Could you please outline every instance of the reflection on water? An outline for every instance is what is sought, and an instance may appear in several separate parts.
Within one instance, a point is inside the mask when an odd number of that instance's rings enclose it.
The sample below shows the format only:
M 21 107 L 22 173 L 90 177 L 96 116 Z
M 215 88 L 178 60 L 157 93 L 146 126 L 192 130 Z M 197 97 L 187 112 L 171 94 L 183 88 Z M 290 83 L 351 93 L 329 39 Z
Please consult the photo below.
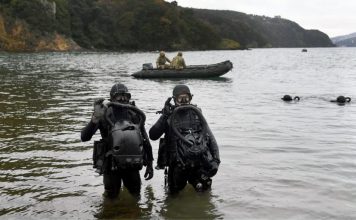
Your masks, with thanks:
M 4 218 L 20 219 L 24 218 L 105 219 L 139 218 L 168 219 L 183 218 L 206 219 L 356 219 L 354 199 L 356 195 L 356 106 L 353 101 L 356 94 L 356 54 L 355 49 L 349 48 L 311 49 L 304 53 L 297 49 L 266 49 L 247 51 L 225 51 L 185 52 L 186 61 L 190 64 L 208 64 L 230 59 L 234 64 L 234 69 L 223 77 L 205 80 L 195 79 L 153 80 L 135 79 L 129 76 L 141 67 L 142 63 L 154 62 L 157 53 L 59 53 L 15 54 L 0 53 L 0 216 Z M 210 192 L 197 193 L 189 186 L 177 196 L 169 196 L 165 191 L 163 170 L 156 171 L 153 180 L 143 182 L 141 197 L 137 200 L 124 189 L 117 200 L 104 200 L 102 178 L 93 171 L 91 158 L 93 141 L 99 139 L 101 135 L 96 135 L 91 142 L 80 143 L 80 130 L 90 119 L 93 101 L 98 98 L 108 98 L 110 88 L 116 81 L 128 85 L 136 104 L 147 114 L 146 126 L 148 130 L 159 116 L 154 113 L 160 109 L 176 84 L 185 83 L 189 85 L 194 96 L 192 102 L 201 108 L 220 146 L 222 163 Z M 350 96 L 353 100 L 342 106 L 329 102 L 340 95 Z M 302 97 L 299 102 L 285 103 L 279 99 L 286 94 Z M 157 158 L 158 142 L 152 142 L 155 158 Z M 166 53 L 170 58 L 176 53 Z
M 218 211 L 211 200 L 212 196 L 210 192 L 198 193 L 191 187 L 189 187 L 181 193 L 177 195 L 170 195 L 166 194 L 164 197 L 160 198 L 155 197 L 152 187 L 147 186 L 144 191 L 140 199 L 134 197 L 125 189 L 122 190 L 119 198 L 113 200 L 107 198 L 103 198 L 102 203 L 96 207 L 97 211 L 93 216 L 99 219 L 153 219 L 159 218 L 170 219 L 218 219 L 222 218 L 222 214 Z
M 155 218 L 176 219 L 186 218 L 195 219 L 212 219 L 221 218 L 221 215 L 210 200 L 211 196 L 210 192 L 200 193 L 195 193 L 194 189 L 190 187 L 177 196 L 166 195 L 162 198 L 155 197 L 152 187 L 146 187 L 140 200 L 138 200 L 129 194 L 126 189 L 122 190 L 119 198 L 114 200 L 104 198 L 101 204 L 97 208 L 97 212 L 93 215 L 97 218 L 102 219 L 127 219 L 125 218 L 136 219 L 140 218 L 142 219 Z
M 94 218 L 95 217 L 99 219 L 135 219 L 142 218 L 142 211 L 143 211 L 139 205 L 139 200 L 136 198 L 130 195 L 127 190 L 122 190 L 118 199 L 113 199 L 115 200 L 105 198 L 102 203 L 99 207 L 97 213 L 94 214 Z
M 217 219 L 222 218 L 222 214 L 217 209 L 212 201 L 212 197 L 211 192 L 196 193 L 193 187 L 188 186 L 183 192 L 177 195 L 168 195 L 163 202 L 161 211 L 160 212 L 161 216 L 167 219 L 185 219 L 189 218 L 194 219 Z

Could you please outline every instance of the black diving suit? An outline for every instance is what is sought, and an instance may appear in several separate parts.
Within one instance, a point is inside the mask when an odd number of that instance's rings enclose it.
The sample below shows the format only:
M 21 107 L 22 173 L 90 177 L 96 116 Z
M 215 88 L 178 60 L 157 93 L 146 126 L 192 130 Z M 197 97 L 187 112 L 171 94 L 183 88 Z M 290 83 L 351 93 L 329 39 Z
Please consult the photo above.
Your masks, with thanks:
M 157 167 L 162 169 L 168 165 L 168 186 L 171 193 L 175 193 L 183 189 L 188 182 L 198 191 L 209 189 L 212 182 L 211 177 L 216 174 L 220 161 L 218 145 L 201 112 L 201 110 L 193 105 L 186 105 L 183 107 L 178 107 L 169 114 L 162 114 L 158 120 L 149 131 L 149 135 L 152 140 L 157 140 L 164 133 L 164 139 L 161 139 L 160 144 L 159 154 L 157 162 Z
M 103 179 L 105 190 L 105 195 L 111 198 L 117 197 L 120 191 L 121 185 L 121 180 L 130 193 L 134 195 L 139 195 L 141 187 L 141 181 L 140 174 L 138 169 L 114 169 L 112 165 L 113 157 L 107 152 L 110 151 L 110 125 L 107 120 L 103 119 L 99 119 L 101 120 L 96 124 L 91 121 L 82 129 L 81 134 L 81 141 L 89 141 L 99 128 L 102 138 L 100 143 L 104 143 L 101 147 L 100 151 L 104 151 L 103 163 L 100 169 L 99 173 L 103 174 Z M 114 122 L 121 121 L 130 121 L 137 124 L 140 119 L 137 114 L 129 109 L 122 108 L 118 109 L 115 108 L 110 116 L 110 120 Z M 143 125 L 140 130 L 142 136 L 143 144 L 143 165 L 152 164 L 153 158 L 151 145 L 149 141 L 148 136 Z

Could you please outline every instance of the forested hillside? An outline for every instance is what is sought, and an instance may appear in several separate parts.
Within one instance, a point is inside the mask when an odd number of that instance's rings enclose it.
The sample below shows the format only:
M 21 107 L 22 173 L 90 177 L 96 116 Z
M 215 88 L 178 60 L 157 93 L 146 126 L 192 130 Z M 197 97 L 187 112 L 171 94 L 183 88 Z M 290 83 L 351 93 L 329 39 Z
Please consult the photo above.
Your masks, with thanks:
M 282 47 L 333 46 L 328 36 L 318 31 L 309 31 L 305 30 L 293 22 L 279 18 L 271 18 L 247 15 L 243 13 L 228 11 L 202 10 L 183 8 L 174 3 L 168 3 L 162 0 L 0 0 L 0 50 L 15 51 L 72 50 L 78 49 L 113 50 L 196 50 L 219 49 L 241 49 L 249 47 Z
M 248 15 L 243 13 L 232 11 L 214 10 L 194 9 L 195 16 L 214 28 L 222 37 L 234 40 L 247 47 L 329 47 L 334 46 L 327 35 L 317 30 L 305 30 L 296 23 L 292 21 L 277 16 L 273 18 L 264 16 Z

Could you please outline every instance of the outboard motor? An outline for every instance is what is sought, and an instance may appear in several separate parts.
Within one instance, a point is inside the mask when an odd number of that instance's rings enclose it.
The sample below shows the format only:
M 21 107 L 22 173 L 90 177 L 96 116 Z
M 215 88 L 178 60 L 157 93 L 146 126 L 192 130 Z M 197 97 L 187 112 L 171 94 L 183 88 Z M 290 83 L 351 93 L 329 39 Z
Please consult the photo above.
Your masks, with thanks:
M 145 116 L 143 112 L 134 106 L 128 104 L 124 104 L 113 102 L 108 103 L 108 110 L 106 115 L 106 119 L 110 125 L 110 130 L 109 141 L 111 149 L 112 159 L 112 170 L 123 169 L 133 169 L 138 170 L 142 169 L 143 165 L 143 139 L 140 128 L 144 125 L 145 120 Z M 137 124 L 127 120 L 112 121 L 110 117 L 113 113 L 112 108 L 125 108 L 134 112 L 140 117 L 140 122 Z
M 152 63 L 145 63 L 142 65 L 142 69 L 145 70 L 149 70 L 153 69 L 153 67 Z

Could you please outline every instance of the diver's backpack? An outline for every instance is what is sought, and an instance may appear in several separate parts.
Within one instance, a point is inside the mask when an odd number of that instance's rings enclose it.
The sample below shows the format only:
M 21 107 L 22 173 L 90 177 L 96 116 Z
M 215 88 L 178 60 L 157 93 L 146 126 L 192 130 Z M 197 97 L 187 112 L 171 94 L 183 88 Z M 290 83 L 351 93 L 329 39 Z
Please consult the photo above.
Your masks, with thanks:
M 142 138 L 139 126 L 128 121 L 121 121 L 115 123 L 114 127 L 110 130 L 110 135 L 112 139 L 111 146 L 113 161 L 116 168 L 123 169 L 135 169 L 140 170 L 143 166 L 143 138 Z
M 143 138 L 141 133 L 141 129 L 144 125 L 145 120 L 145 116 L 143 112 L 133 105 L 129 104 L 124 104 L 113 102 L 106 104 L 108 105 L 108 109 L 105 115 L 106 120 L 109 124 L 109 154 L 112 158 L 111 170 L 124 169 L 131 169 L 138 170 L 142 169 L 143 165 Z M 122 108 L 126 109 L 139 117 L 139 122 L 135 123 L 129 120 L 122 119 L 117 121 L 115 120 L 111 120 L 111 116 L 116 119 L 113 108 Z

